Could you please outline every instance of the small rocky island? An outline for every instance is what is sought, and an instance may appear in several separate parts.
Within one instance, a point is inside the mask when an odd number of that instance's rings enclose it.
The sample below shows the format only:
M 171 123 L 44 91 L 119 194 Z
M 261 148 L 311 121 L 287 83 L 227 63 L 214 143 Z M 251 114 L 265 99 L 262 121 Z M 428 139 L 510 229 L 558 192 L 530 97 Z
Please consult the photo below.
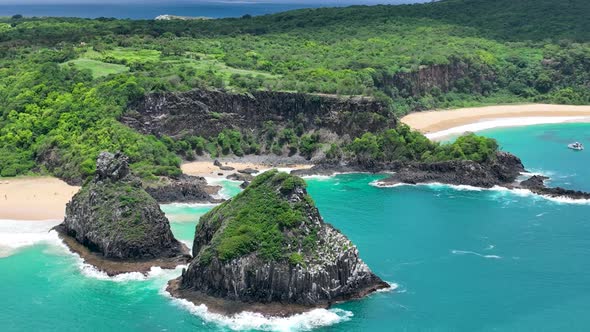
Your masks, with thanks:
M 193 260 L 186 271 L 178 278 L 170 281 L 167 289 L 173 296 L 189 300 L 196 304 L 205 303 L 210 310 L 225 314 L 230 314 L 246 310 L 272 315 L 284 316 L 320 307 L 328 307 L 333 303 L 362 297 L 379 289 L 388 288 L 388 284 L 375 275 L 359 257 L 358 249 L 341 233 L 323 220 L 311 197 L 307 194 L 305 182 L 299 177 L 272 170 L 257 176 L 244 191 L 232 199 L 220 205 L 202 217 L 197 227 L 193 248 Z
M 141 181 L 131 173 L 126 156 L 119 153 L 113 154 L 104 152 L 98 157 L 95 177 L 83 185 L 81 189 L 66 206 L 66 216 L 64 222 L 56 227 L 61 237 L 71 250 L 79 254 L 86 262 L 111 275 L 129 272 L 148 272 L 152 266 L 159 266 L 163 268 L 174 268 L 189 261 L 190 257 L 188 248 L 174 238 L 168 221 L 155 200 L 142 188 Z

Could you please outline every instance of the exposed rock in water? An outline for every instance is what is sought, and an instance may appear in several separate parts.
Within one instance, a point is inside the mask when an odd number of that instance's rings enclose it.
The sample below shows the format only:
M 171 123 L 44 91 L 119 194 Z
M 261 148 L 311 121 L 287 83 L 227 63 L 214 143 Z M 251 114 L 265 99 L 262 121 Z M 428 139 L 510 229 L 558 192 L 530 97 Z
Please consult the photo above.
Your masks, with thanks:
M 190 256 L 187 247 L 175 239 L 170 229 L 169 223 L 156 201 L 142 188 L 140 180 L 131 173 L 125 156 L 119 153 L 114 154 L 104 152 L 98 157 L 96 174 L 93 180 L 87 182 L 66 206 L 66 216 L 63 223 L 57 226 L 56 229 L 71 249 L 81 255 L 83 259 L 111 275 L 132 271 L 147 272 L 153 266 L 172 268 L 189 260 Z
M 255 177 L 253 175 L 247 174 L 234 173 L 229 175 L 226 178 L 230 180 L 239 181 L 253 181 L 251 180 Z
M 275 315 L 287 315 L 317 307 L 328 307 L 333 303 L 361 297 L 389 285 L 373 274 L 359 256 L 357 248 L 341 233 L 323 220 L 305 188 L 305 182 L 297 177 L 273 170 L 260 175 L 239 195 L 215 208 L 202 217 L 197 227 L 193 249 L 194 259 L 182 276 L 169 282 L 168 291 L 174 296 L 188 299 L 197 304 L 204 303 L 212 310 L 224 313 L 232 313 L 246 310 Z
M 481 163 L 465 160 L 456 160 L 428 163 L 395 161 L 391 162 L 351 163 L 340 163 L 336 164 L 326 163 L 316 165 L 309 169 L 292 171 L 291 174 L 302 176 L 309 175 L 332 175 L 336 173 L 357 172 L 385 173 L 390 172 L 396 172 L 388 178 L 378 181 L 377 185 L 391 185 L 401 183 L 411 184 L 426 183 L 441 183 L 455 185 L 467 185 L 488 188 L 498 185 L 507 185 L 512 184 L 524 169 L 521 160 L 512 154 L 498 151 L 494 160 Z
M 519 183 L 521 187 L 527 189 L 536 194 L 552 197 L 561 197 L 573 199 L 577 199 L 590 200 L 590 193 L 586 192 L 566 189 L 559 187 L 547 187 L 544 182 L 546 180 L 550 178 L 543 176 L 535 175 L 530 178 Z
M 455 185 L 466 185 L 485 188 L 490 188 L 497 185 L 503 186 L 512 185 L 524 168 L 519 158 L 511 154 L 503 152 L 498 152 L 495 159 L 487 162 L 477 163 L 479 162 L 464 160 L 457 160 L 429 163 L 399 163 L 395 165 L 390 165 L 389 170 L 396 172 L 388 178 L 380 181 L 377 184 L 386 185 L 390 185 L 400 183 L 412 184 L 427 183 L 441 183 Z
M 255 169 L 249 168 L 244 169 L 238 170 L 239 173 L 251 175 L 254 174 L 259 173 L 259 171 Z
M 211 196 L 217 194 L 221 188 L 220 186 L 208 186 L 206 178 L 186 175 L 182 175 L 177 178 L 162 178 L 157 182 L 151 182 L 144 185 L 145 190 L 160 203 L 170 203 L 174 202 L 193 203 L 217 203 L 222 201 Z

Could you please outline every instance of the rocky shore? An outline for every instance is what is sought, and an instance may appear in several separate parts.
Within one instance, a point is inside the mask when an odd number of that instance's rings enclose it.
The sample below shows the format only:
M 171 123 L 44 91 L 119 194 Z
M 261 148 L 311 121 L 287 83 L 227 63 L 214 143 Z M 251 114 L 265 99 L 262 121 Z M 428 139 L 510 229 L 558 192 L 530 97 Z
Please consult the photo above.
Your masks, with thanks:
M 133 271 L 146 272 L 153 266 L 168 268 L 187 263 L 190 259 L 188 248 L 174 238 L 168 221 L 155 200 L 142 188 L 140 180 L 131 173 L 125 156 L 119 153 L 113 154 L 102 152 L 98 158 L 96 175 L 93 180 L 88 181 L 66 206 L 66 215 L 63 223 L 55 228 L 69 248 L 80 255 L 85 261 L 110 275 Z
M 518 187 L 522 188 L 527 189 L 536 194 L 555 198 L 560 197 L 564 197 L 572 199 L 581 200 L 590 200 L 590 193 L 581 191 L 571 190 L 559 187 L 547 187 L 544 182 L 550 178 L 543 176 L 535 175 L 530 178 L 524 181 L 520 182 Z
M 440 183 L 452 185 L 465 185 L 483 188 L 491 188 L 495 186 L 499 186 L 511 189 L 527 189 L 536 194 L 555 198 L 562 197 L 577 200 L 590 199 L 590 193 L 557 187 L 547 187 L 544 182 L 550 178 L 536 175 L 519 183 L 518 179 L 525 170 L 524 166 L 519 158 L 509 153 L 503 152 L 498 152 L 495 159 L 485 163 L 463 160 L 457 160 L 431 163 L 401 162 L 365 164 L 339 164 L 321 163 L 309 169 L 295 170 L 290 173 L 300 176 L 310 176 L 317 175 L 328 176 L 340 173 L 368 172 L 373 173 L 392 173 L 388 178 L 377 181 L 375 185 L 386 187 L 398 184 L 413 184 Z
M 206 179 L 202 177 L 186 175 L 184 174 L 176 178 L 168 178 L 164 177 L 155 182 L 144 184 L 144 189 L 159 203 L 170 203 L 174 202 L 179 203 L 218 203 L 223 201 L 212 196 L 217 194 L 222 187 L 208 185 Z

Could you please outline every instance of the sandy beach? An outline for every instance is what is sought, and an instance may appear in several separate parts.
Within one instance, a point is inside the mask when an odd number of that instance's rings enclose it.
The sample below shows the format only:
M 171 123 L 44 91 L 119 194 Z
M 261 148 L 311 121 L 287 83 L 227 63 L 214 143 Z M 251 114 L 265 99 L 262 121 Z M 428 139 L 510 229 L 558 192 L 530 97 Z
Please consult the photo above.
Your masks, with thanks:
M 64 182 L 56 178 L 50 177 L 22 177 L 18 178 L 0 178 L 0 219 L 19 220 L 36 220 L 63 219 L 65 212 L 65 205 L 79 189 L 79 187 L 71 186 Z
M 181 167 L 183 173 L 190 175 L 214 178 L 224 178 L 228 175 L 244 169 L 249 168 L 260 171 L 264 171 L 272 168 L 285 169 L 303 169 L 310 168 L 314 165 L 308 164 L 274 164 L 250 162 L 230 161 L 221 161 L 222 165 L 234 168 L 234 170 L 222 170 L 213 164 L 213 161 L 208 160 L 206 161 L 197 161 L 184 163 Z
M 423 133 L 430 138 L 438 138 L 453 134 L 457 134 L 468 131 L 474 131 L 498 127 L 518 126 L 549 123 L 570 122 L 590 122 L 590 106 L 557 105 L 541 104 L 525 104 L 523 105 L 504 105 L 457 109 L 453 110 L 442 110 L 413 113 L 401 118 L 402 122 Z

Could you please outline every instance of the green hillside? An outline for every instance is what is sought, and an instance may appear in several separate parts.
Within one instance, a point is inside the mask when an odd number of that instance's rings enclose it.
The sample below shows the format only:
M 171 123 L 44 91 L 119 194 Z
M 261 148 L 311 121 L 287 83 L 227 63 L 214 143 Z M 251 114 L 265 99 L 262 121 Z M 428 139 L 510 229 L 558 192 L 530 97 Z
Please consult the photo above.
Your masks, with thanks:
M 0 19 L 0 175 L 9 176 L 34 172 L 47 172 L 68 179 L 76 180 L 92 174 L 96 155 L 103 150 L 120 150 L 130 157 L 134 169 L 144 176 L 178 174 L 180 159 L 175 153 L 186 148 L 171 140 L 142 135 L 117 122 L 129 105 L 146 93 L 160 91 L 184 91 L 195 88 L 221 88 L 233 91 L 274 90 L 373 96 L 388 103 L 393 113 L 400 114 L 437 107 L 457 107 L 491 103 L 538 102 L 590 104 L 590 2 L 583 0 L 495 0 L 449 0 L 426 4 L 395 6 L 356 6 L 345 8 L 305 9 L 264 16 L 202 21 L 167 21 L 55 18 Z M 208 145 L 218 144 L 216 138 L 204 137 Z

